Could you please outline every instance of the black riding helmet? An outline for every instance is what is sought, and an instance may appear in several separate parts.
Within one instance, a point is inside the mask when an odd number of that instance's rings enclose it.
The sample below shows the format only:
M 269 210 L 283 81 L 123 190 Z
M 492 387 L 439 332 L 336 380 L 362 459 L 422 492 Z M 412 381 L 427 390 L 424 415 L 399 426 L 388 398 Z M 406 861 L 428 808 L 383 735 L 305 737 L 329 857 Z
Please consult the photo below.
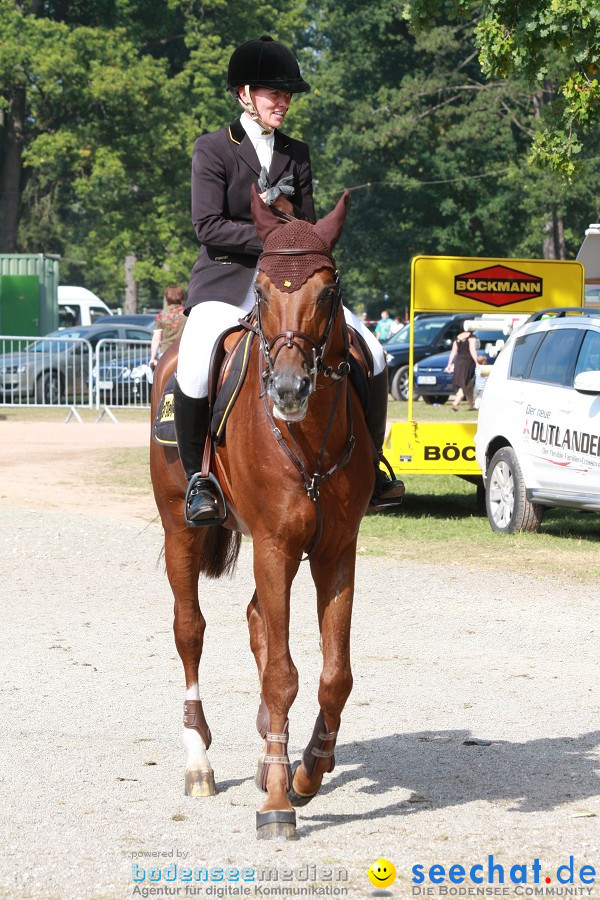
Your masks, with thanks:
M 298 63 L 292 51 L 283 44 L 274 40 L 268 35 L 264 35 L 259 38 L 245 42 L 233 52 L 229 62 L 227 77 L 227 90 L 232 90 L 241 86 L 264 87 L 292 93 L 301 93 L 310 91 L 310 85 L 302 79 Z

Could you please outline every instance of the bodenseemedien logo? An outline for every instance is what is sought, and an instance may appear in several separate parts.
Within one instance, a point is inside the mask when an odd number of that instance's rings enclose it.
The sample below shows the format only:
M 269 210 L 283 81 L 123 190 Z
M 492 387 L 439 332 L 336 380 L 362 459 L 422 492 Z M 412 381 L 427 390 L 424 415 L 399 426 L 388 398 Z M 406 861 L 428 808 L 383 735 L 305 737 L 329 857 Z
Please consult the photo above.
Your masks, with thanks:
M 297 868 L 254 866 L 193 866 L 174 862 L 166 866 L 158 865 L 142 866 L 137 862 L 132 862 L 132 895 L 145 898 L 158 895 L 165 897 L 203 897 L 207 898 L 256 897 L 290 897 L 297 896 L 347 898 L 349 891 L 347 886 L 348 872 L 347 868 L 306 865 Z M 143 857 L 143 853 L 131 854 L 137 858 Z M 170 855 L 163 852 L 161 856 Z

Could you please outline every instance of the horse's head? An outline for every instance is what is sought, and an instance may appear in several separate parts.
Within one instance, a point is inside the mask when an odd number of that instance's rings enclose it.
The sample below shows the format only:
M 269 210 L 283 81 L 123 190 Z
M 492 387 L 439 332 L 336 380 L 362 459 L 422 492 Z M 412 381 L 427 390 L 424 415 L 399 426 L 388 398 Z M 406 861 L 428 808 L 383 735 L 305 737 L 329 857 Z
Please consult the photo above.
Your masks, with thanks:
M 331 253 L 341 234 L 345 219 L 349 195 L 347 190 L 333 210 L 315 224 L 300 220 L 284 221 L 267 207 L 252 188 L 252 212 L 257 231 L 263 245 L 256 284 L 258 324 L 266 366 L 265 379 L 267 392 L 274 405 L 274 414 L 285 421 L 299 421 L 305 417 L 309 397 L 315 388 L 317 372 L 324 370 L 323 359 L 330 344 L 341 307 L 341 300 L 335 265 Z

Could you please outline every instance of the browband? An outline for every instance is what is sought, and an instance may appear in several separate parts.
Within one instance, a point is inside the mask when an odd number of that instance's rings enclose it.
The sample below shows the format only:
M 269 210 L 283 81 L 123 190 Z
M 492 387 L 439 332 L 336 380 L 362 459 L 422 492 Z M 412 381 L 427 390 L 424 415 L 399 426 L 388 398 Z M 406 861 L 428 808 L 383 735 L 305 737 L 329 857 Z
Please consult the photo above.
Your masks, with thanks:
M 269 250 L 265 250 L 260 254 L 259 261 L 263 256 L 284 255 L 304 255 L 309 254 L 311 255 L 322 256 L 333 262 L 332 256 L 324 251 L 317 250 L 310 248 L 286 248 L 288 249 Z

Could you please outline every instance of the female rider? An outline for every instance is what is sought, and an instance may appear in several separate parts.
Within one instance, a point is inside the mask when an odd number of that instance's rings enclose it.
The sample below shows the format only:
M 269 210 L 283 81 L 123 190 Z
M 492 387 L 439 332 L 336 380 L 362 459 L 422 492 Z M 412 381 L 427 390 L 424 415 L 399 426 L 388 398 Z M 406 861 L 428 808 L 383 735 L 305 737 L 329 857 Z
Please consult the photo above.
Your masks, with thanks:
M 216 516 L 218 504 L 212 484 L 199 476 L 208 426 L 208 369 L 213 346 L 221 332 L 232 326 L 253 307 L 257 261 L 263 247 L 253 224 L 250 206 L 251 185 L 257 183 L 262 167 L 268 172 L 270 185 L 280 182 L 292 186 L 295 215 L 315 222 L 309 149 L 305 143 L 287 137 L 279 131 L 294 94 L 311 90 L 302 78 L 296 58 L 286 46 L 266 35 L 243 44 L 233 52 L 228 66 L 227 89 L 243 106 L 241 117 L 227 127 L 200 137 L 195 143 L 192 166 L 192 221 L 202 246 L 191 275 L 186 310 L 189 319 L 181 339 L 174 399 L 175 423 L 179 452 L 188 483 L 185 514 L 189 525 L 200 525 Z M 388 391 L 385 357 L 378 341 L 353 313 L 344 308 L 346 321 L 362 333 L 374 358 L 374 378 L 366 421 L 379 454 L 385 437 Z M 404 492 L 401 482 L 391 481 L 377 466 L 376 506 L 397 503 Z

